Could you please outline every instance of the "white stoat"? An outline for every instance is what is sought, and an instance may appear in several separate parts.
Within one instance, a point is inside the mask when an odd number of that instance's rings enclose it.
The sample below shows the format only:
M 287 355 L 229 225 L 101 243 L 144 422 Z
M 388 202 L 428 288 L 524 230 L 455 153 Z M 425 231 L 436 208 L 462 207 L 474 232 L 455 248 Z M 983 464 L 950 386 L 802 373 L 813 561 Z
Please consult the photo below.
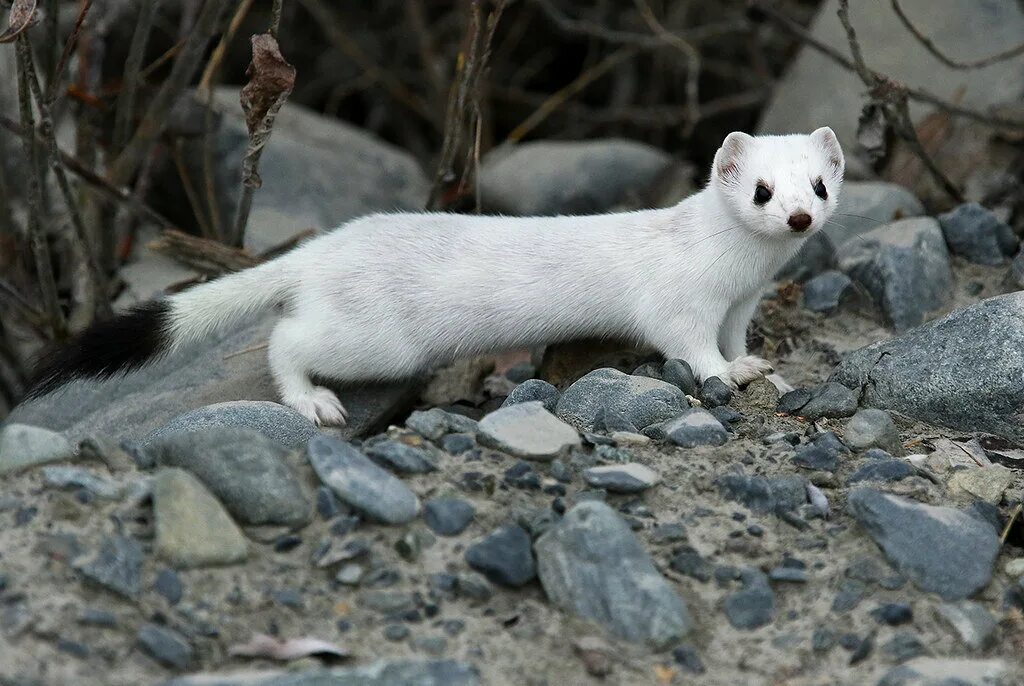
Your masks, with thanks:
M 835 209 L 844 173 L 844 157 L 834 132 L 825 126 L 808 135 L 753 137 L 737 131 L 728 135 L 715 156 L 708 186 L 671 208 L 589 216 L 525 217 L 474 216 L 437 213 L 374 214 L 352 221 L 272 261 L 146 305 L 91 328 L 44 363 L 35 392 L 45 392 L 76 376 L 106 376 L 141 366 L 160 352 L 173 352 L 275 306 L 283 306 L 269 342 L 269 365 L 283 402 L 319 424 L 343 423 L 347 412 L 333 391 L 313 383 L 316 378 L 341 383 L 407 377 L 458 357 L 586 337 L 626 337 L 648 343 L 667 357 L 688 360 L 699 379 L 715 376 L 736 387 L 772 370 L 766 361 L 746 354 L 745 332 L 765 286 L 810 235 L 821 229 Z

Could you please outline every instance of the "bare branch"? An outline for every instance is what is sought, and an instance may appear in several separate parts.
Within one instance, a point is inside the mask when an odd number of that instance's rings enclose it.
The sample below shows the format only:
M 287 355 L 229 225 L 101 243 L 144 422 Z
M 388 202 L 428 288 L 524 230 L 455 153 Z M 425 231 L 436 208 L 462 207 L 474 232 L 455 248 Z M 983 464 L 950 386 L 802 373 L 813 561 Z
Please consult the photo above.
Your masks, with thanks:
M 141 81 L 141 69 L 159 0 L 148 0 L 141 3 L 139 14 L 130 45 L 122 80 L 122 86 L 116 103 L 113 142 L 113 151 L 116 153 L 122 151 L 129 138 L 135 115 L 135 104 L 138 87 Z
M 638 10 L 652 32 L 683 53 L 687 60 L 686 89 L 687 115 L 684 121 L 684 135 L 689 136 L 700 119 L 699 100 L 699 79 L 701 67 L 701 56 L 699 52 L 691 43 L 666 29 L 657 19 L 646 0 L 635 0 Z
M 85 18 L 94 0 L 84 0 L 81 6 L 71 33 L 66 41 L 60 56 L 50 74 L 47 91 L 47 102 L 52 104 L 58 96 L 58 86 L 69 58 L 76 45 L 84 24 Z
M 960 61 L 954 60 L 941 51 L 930 38 L 924 35 L 910 20 L 897 0 L 891 0 L 891 5 L 904 27 L 937 59 L 949 68 L 957 70 L 972 70 L 985 67 L 1020 56 L 1024 54 L 1024 43 L 984 58 L 970 61 Z

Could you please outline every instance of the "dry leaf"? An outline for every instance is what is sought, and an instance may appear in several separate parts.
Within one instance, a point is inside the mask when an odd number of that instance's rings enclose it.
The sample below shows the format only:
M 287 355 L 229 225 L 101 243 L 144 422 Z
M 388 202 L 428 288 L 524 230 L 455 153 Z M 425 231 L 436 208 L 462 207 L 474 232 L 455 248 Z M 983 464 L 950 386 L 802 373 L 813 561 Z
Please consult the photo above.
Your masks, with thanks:
M 296 69 L 283 58 L 276 40 L 272 35 L 266 33 L 251 36 L 252 60 L 246 72 L 249 82 L 241 89 L 240 100 L 245 116 L 250 138 L 256 136 L 262 129 L 264 120 L 280 98 L 288 96 L 294 87 L 296 76 Z
M 33 21 L 37 4 L 36 0 L 14 0 L 12 7 L 9 14 L 8 27 L 0 36 L 0 43 L 9 43 L 16 39 Z
M 334 644 L 318 639 L 309 637 L 290 639 L 280 639 L 262 634 L 254 634 L 248 643 L 231 646 L 228 650 L 229 655 L 239 657 L 247 657 L 268 658 L 281 661 L 289 661 L 311 656 L 341 658 L 350 657 L 351 652 Z

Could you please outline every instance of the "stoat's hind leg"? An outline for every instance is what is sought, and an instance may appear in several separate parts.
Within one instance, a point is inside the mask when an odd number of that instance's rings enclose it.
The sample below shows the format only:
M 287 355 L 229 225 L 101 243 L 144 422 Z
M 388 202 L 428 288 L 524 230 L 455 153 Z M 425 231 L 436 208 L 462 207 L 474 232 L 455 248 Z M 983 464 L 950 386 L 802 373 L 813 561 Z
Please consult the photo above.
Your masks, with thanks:
M 284 318 L 277 323 L 270 337 L 268 354 L 271 372 L 284 404 L 288 405 L 317 425 L 345 425 L 348 413 L 334 391 L 312 384 L 310 373 L 314 365 L 317 352 L 316 335 L 295 318 Z

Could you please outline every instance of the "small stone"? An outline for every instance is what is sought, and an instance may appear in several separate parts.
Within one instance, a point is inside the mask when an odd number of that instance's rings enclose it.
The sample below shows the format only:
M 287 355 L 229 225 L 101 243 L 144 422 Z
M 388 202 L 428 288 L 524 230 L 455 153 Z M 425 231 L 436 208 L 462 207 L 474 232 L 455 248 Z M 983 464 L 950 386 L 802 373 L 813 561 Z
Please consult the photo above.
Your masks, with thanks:
M 850 477 L 847 483 L 852 484 L 864 481 L 890 482 L 899 481 L 905 478 L 916 475 L 916 470 L 910 463 L 896 459 L 887 459 L 883 460 L 873 460 L 861 466 Z
M 706 560 L 694 549 L 687 547 L 679 552 L 670 559 L 670 566 L 672 570 L 703 582 L 708 582 L 711 578 L 713 570 L 711 564 Z
M 528 583 L 536 577 L 536 566 L 531 548 L 531 540 L 529 534 L 522 528 L 516 525 L 507 525 L 497 529 L 467 549 L 465 556 L 467 562 L 472 568 L 485 574 L 492 582 L 508 586 L 519 587 Z
M 414 650 L 436 657 L 440 657 L 446 652 L 448 644 L 447 639 L 441 636 L 423 636 L 421 637 L 415 637 L 410 640 L 410 645 Z
M 814 312 L 829 313 L 838 309 L 844 304 L 855 298 L 856 290 L 852 280 L 842 272 L 835 270 L 827 270 L 812 278 L 803 285 L 803 299 L 804 307 Z
M 938 615 L 954 630 L 966 646 L 972 650 L 979 651 L 985 650 L 994 644 L 998 628 L 998 622 L 984 606 L 976 602 L 965 600 L 954 603 L 943 603 L 937 609 Z
M 847 424 L 844 435 L 847 444 L 855 450 L 864 450 L 875 447 L 883 449 L 894 455 L 902 454 L 902 446 L 900 442 L 898 431 L 889 413 L 883 410 L 871 408 L 865 408 L 857 411 Z
M 927 649 L 917 636 L 910 632 L 902 631 L 895 633 L 890 641 L 883 646 L 883 650 L 892 657 L 895 662 L 900 663 L 928 653 Z
M 482 444 L 524 459 L 548 461 L 566 453 L 572 448 L 581 445 L 580 437 L 575 429 L 557 418 L 545 409 L 541 402 L 531 401 L 503 407 L 485 416 L 479 423 L 479 437 Z
M 406 626 L 401 624 L 391 624 L 384 627 L 383 634 L 388 641 L 397 642 L 405 640 L 412 631 Z
M 768 577 L 771 582 L 798 583 L 806 583 L 808 579 L 808 575 L 805 569 L 796 568 L 784 566 L 779 566 L 771 570 Z
M 154 590 L 166 600 L 172 606 L 177 604 L 183 596 L 183 587 L 180 578 L 177 573 L 170 569 L 163 569 L 158 573 L 154 583 Z
M 389 524 L 403 524 L 413 520 L 418 515 L 420 507 L 419 500 L 404 483 L 376 464 L 348 443 L 321 434 L 314 437 L 307 446 L 307 455 L 314 470 L 323 482 L 332 488 L 343 501 L 377 521 Z
M 793 458 L 793 462 L 799 466 L 805 469 L 830 472 L 835 471 L 838 466 L 838 457 L 832 452 L 819 446 L 812 444 L 808 444 L 797 449 Z
M 297 534 L 284 534 L 273 541 L 273 548 L 276 553 L 288 553 L 302 544 L 302 537 Z
M 316 506 L 318 514 L 325 520 L 330 520 L 341 514 L 341 504 L 328 486 L 321 486 L 317 488 Z
M 460 433 L 453 433 L 444 436 L 441 441 L 441 446 L 444 451 L 453 455 L 460 455 L 473 449 L 476 445 L 474 436 L 470 434 Z
M 864 528 L 885 554 L 891 565 L 923 590 L 936 593 L 947 600 L 958 600 L 971 595 L 987 585 L 991 579 L 999 549 L 998 533 L 991 523 L 974 513 L 951 508 L 924 505 L 866 488 L 856 488 L 848 497 L 847 510 Z
M 913 612 L 911 606 L 907 603 L 888 603 L 880 606 L 871 612 L 873 617 L 880 622 L 891 626 L 895 626 L 907 623 L 913 620 Z
M 455 583 L 454 590 L 457 596 L 480 602 L 487 602 L 493 596 L 493 588 L 483 575 L 475 573 L 459 574 L 455 579 Z
M 87 608 L 82 611 L 77 620 L 79 624 L 105 628 L 115 628 L 118 624 L 117 618 L 115 614 L 109 611 L 91 608 Z
M 137 598 L 141 590 L 141 570 L 144 558 L 143 551 L 137 542 L 127 537 L 114 535 L 106 538 L 96 552 L 74 560 L 73 565 L 85 578 L 117 594 L 129 599 Z
M 833 648 L 837 642 L 837 638 L 834 632 L 827 628 L 818 627 L 812 635 L 812 649 L 816 652 L 827 652 Z
M 719 421 L 727 431 L 733 432 L 731 425 L 739 421 L 743 418 L 742 414 L 733 408 L 727 405 L 724 405 L 712 408 L 709 411 L 715 419 Z
M 704 407 L 708 409 L 728 404 L 732 400 L 733 390 L 716 375 L 704 380 L 701 389 L 701 398 Z
M 647 642 L 657 647 L 672 645 L 694 626 L 688 610 L 675 588 L 660 575 L 649 555 L 625 521 L 606 504 L 594 500 L 577 504 L 554 526 L 538 539 L 536 545 L 538 574 L 548 599 L 562 610 L 599 623 L 620 639 L 638 642 Z
M 446 413 L 437 407 L 426 411 L 415 411 L 406 419 L 406 426 L 427 439 L 436 441 L 449 431 L 449 421 Z
M 1014 480 L 1014 472 L 1000 464 L 994 464 L 987 467 L 958 470 L 949 481 L 950 492 L 955 495 L 964 494 L 972 498 L 997 506 L 1001 501 L 1005 490 L 1011 486 Z
M 571 470 L 562 459 L 554 459 L 550 466 L 550 471 L 551 477 L 562 483 L 571 483 L 573 479 L 573 475 Z
M 502 403 L 502 408 L 524 402 L 538 401 L 542 403 L 545 409 L 552 413 L 555 413 L 560 394 L 556 387 L 549 383 L 540 379 L 529 379 L 517 385 Z
M 424 505 L 423 517 L 426 524 L 434 533 L 443 536 L 455 536 L 463 532 L 473 520 L 475 513 L 475 508 L 469 503 L 463 500 L 455 498 L 438 498 L 427 501 Z
M 780 397 L 777 409 L 780 413 L 792 415 L 796 415 L 811 399 L 811 391 L 802 388 L 795 389 L 784 394 Z
M 602 678 L 611 674 L 613 665 L 611 647 L 601 639 L 593 636 L 586 636 L 573 641 L 574 650 L 581 660 L 587 673 L 598 678 Z
M 816 387 L 810 391 L 810 398 L 796 413 L 807 419 L 814 420 L 822 418 L 834 418 L 849 417 L 857 411 L 857 398 L 849 388 L 838 383 L 832 382 L 827 382 Z
M 878 682 L 877 686 L 974 686 L 985 686 L 1008 683 L 1011 670 L 1007 662 L 1001 659 L 970 659 L 951 657 L 927 657 L 923 656 L 914 658 L 888 671 Z
M 301 448 L 317 431 L 313 423 L 293 409 L 278 403 L 266 401 L 240 400 L 207 405 L 181 414 L 153 432 L 141 442 L 140 447 L 144 448 L 172 434 L 222 429 L 243 429 L 256 431 L 278 443 L 292 449 Z
M 672 656 L 675 663 L 686 672 L 697 675 L 705 673 L 706 669 L 696 650 L 692 645 L 684 644 L 673 649 Z
M 74 454 L 74 448 L 68 440 L 58 433 L 34 426 L 13 423 L 0 427 L 0 476 L 21 471 L 43 464 L 71 459 Z
M 636 493 L 641 492 L 659 483 L 661 478 L 657 472 L 639 463 L 628 463 L 620 465 L 611 465 L 594 467 L 584 470 L 583 475 L 584 481 L 591 487 L 604 489 L 616 493 Z
M 420 474 L 435 471 L 439 468 L 436 461 L 428 451 L 408 445 L 400 441 L 388 439 L 364 447 L 365 454 L 379 465 L 401 474 Z
M 181 469 L 160 469 L 154 480 L 153 499 L 157 554 L 176 567 L 189 568 L 234 564 L 245 560 L 248 555 L 248 545 L 244 536 L 220 503 L 192 474 Z
M 665 433 L 671 442 L 682 447 L 689 448 L 706 445 L 715 446 L 723 445 L 728 439 L 727 432 L 720 422 L 706 410 L 701 408 L 695 408 L 687 410 L 664 426 Z
M 937 217 L 939 223 L 950 251 L 978 264 L 997 266 L 1005 263 L 1008 257 L 1016 251 L 1018 240 L 1011 227 L 997 217 L 994 213 L 977 203 L 965 203 Z
M 807 502 L 806 480 L 797 476 L 766 478 L 766 477 L 735 474 L 725 474 L 714 480 L 720 492 L 726 499 L 742 503 L 756 513 L 775 513 L 792 512 Z
M 724 604 L 724 610 L 731 625 L 737 629 L 750 630 L 770 624 L 774 616 L 774 595 L 768 583 L 768 578 L 757 569 L 749 568 L 742 572 L 743 589 L 726 597 Z
M 76 467 L 51 466 L 42 468 L 43 479 L 47 486 L 65 489 L 84 489 L 96 497 L 111 500 L 120 500 L 125 492 L 122 485 L 96 475 L 88 470 Z
M 142 626 L 137 635 L 137 642 L 140 648 L 151 657 L 165 666 L 180 670 L 186 669 L 191 665 L 194 655 L 194 650 L 185 637 L 173 629 L 149 623 Z
M 848 612 L 856 608 L 865 597 L 867 592 L 867 586 L 862 582 L 855 579 L 843 579 L 840 583 L 838 591 L 831 606 L 833 611 L 843 613 Z
M 295 609 L 302 609 L 304 605 L 301 592 L 295 588 L 287 588 L 278 589 L 271 591 L 270 596 L 274 601 L 283 606 Z
M 622 416 L 638 430 L 674 417 L 687 408 L 689 404 L 683 391 L 675 385 L 652 378 L 628 375 L 612 368 L 603 368 L 591 372 L 573 383 L 560 397 L 557 408 L 557 417 L 583 431 L 594 432 L 600 414 L 607 416 Z
M 651 443 L 652 439 L 642 434 L 628 431 L 615 431 L 608 436 L 618 445 L 623 446 L 645 446 Z
M 348 563 L 341 566 L 335 576 L 335 580 L 339 583 L 344 585 L 353 586 L 358 585 L 365 575 L 366 571 L 364 566 L 357 563 Z
M 651 534 L 651 542 L 657 545 L 662 545 L 686 540 L 687 536 L 686 530 L 682 524 L 676 523 L 668 523 L 655 526 Z
M 669 359 L 663 364 L 661 375 L 662 380 L 679 388 L 688 396 L 695 396 L 696 390 L 696 381 L 691 367 L 686 361 L 678 359 Z

